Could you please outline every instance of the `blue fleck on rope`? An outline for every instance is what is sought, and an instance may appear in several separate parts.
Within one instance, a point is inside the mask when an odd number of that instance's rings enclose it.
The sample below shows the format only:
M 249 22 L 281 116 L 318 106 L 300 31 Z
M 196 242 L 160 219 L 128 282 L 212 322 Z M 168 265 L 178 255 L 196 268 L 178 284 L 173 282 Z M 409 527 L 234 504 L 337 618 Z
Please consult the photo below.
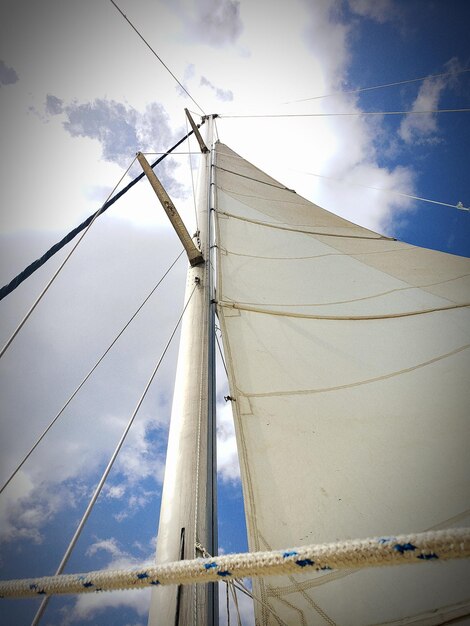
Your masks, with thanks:
M 21 580 L 0 581 L 0 598 L 36 597 L 40 595 L 70 594 L 145 587 L 153 585 L 173 585 L 203 583 L 224 579 L 290 574 L 303 570 L 320 571 L 338 569 L 359 569 L 378 566 L 396 565 L 470 557 L 470 528 L 433 531 L 385 538 L 374 538 L 305 546 L 289 549 L 264 552 L 224 555 L 204 559 L 186 560 L 133 570 L 109 570 Z

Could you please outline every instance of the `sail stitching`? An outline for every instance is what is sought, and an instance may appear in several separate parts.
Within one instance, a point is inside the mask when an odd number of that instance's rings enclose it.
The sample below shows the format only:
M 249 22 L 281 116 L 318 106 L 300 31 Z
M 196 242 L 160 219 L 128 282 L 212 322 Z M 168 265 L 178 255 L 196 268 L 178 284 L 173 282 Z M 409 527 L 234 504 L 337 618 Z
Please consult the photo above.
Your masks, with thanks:
M 284 598 L 280 597 L 275 598 L 281 603 L 297 613 L 299 619 L 302 626 L 307 626 L 307 622 L 306 621 L 305 616 L 302 610 Z M 265 621 L 265 624 L 267 624 L 267 621 Z M 295 623 L 300 623 L 296 621 Z
M 266 181 L 258 179 L 224 168 L 221 166 L 216 166 L 216 168 L 222 171 L 247 179 L 251 180 L 258 183 L 270 186 L 283 191 L 287 191 L 296 194 L 295 190 L 289 188 L 285 186 L 279 185 Z
M 470 303 L 454 304 L 415 311 L 410 311 L 399 313 L 395 313 L 372 315 L 346 315 L 342 316 L 328 315 L 320 315 L 301 313 L 270 310 L 260 308 L 252 306 L 246 306 L 242 304 L 223 301 L 219 301 L 219 306 L 228 308 L 232 308 L 249 312 L 277 316 L 334 321 L 361 321 L 378 320 L 398 318 L 413 316 L 469 307 Z M 308 305 L 298 305 L 301 306 L 310 306 Z
M 306 590 L 343 578 L 355 572 L 355 570 L 337 570 L 323 575 L 319 578 L 316 578 L 301 582 L 295 581 L 295 584 L 282 586 L 268 586 L 268 596 L 284 595 L 298 592 L 299 588 Z
M 219 214 L 235 219 L 260 226 L 282 230 L 292 232 L 298 232 L 303 234 L 319 236 L 343 238 L 367 240 L 377 240 L 394 241 L 394 238 L 384 236 L 380 235 L 376 237 L 369 237 L 357 235 L 341 234 L 320 232 L 318 231 L 309 231 L 298 228 L 289 227 L 281 224 L 270 223 L 239 216 L 223 211 L 218 211 Z
M 226 296 L 224 297 L 232 303 L 241 306 L 261 306 L 296 307 L 319 307 L 332 305 L 345 304 L 366 300 L 378 298 L 397 292 L 413 290 L 424 290 L 429 287 L 440 285 L 464 277 L 469 276 L 467 274 L 459 277 L 436 282 L 424 285 L 409 285 L 405 287 L 399 287 L 375 294 L 347 300 L 326 302 L 324 303 L 295 303 L 291 304 L 281 303 L 264 303 L 244 301 L 240 301 L 236 302 Z M 432 294 L 437 298 L 442 298 L 456 305 L 460 305 L 460 304 L 453 301 L 440 295 Z
M 306 395 L 318 393 L 322 393 L 344 389 L 346 389 L 377 382 L 414 371 L 432 364 L 461 352 L 469 348 L 470 344 L 467 344 L 452 351 L 429 360 L 407 368 L 377 377 L 352 383 L 330 387 L 303 390 L 279 391 L 260 393 L 246 393 L 238 390 L 240 394 L 250 398 L 258 398 L 297 395 Z
M 234 588 L 239 590 L 249 596 L 253 600 L 259 603 L 267 609 L 274 617 L 281 626 L 290 626 L 284 622 L 266 602 L 264 602 L 246 587 L 240 579 L 234 579 L 232 582 Z
M 308 201 L 297 195 L 295 200 L 282 199 L 272 198 L 269 197 L 243 193 L 236 191 L 232 189 L 228 189 L 220 184 L 219 189 L 228 195 L 232 196 L 240 196 L 244 198 L 251 198 L 268 202 L 272 203 L 276 202 L 284 204 L 291 204 L 299 206 L 309 207 L 312 203 Z M 313 205 L 317 208 L 321 208 L 315 205 Z
M 351 257 L 360 261 L 361 259 L 356 257 L 361 257 L 365 255 L 373 255 L 391 253 L 398 253 L 414 251 L 416 247 L 410 245 L 409 249 L 407 248 L 395 248 L 387 250 L 377 250 L 365 252 L 351 253 L 350 254 L 342 252 L 331 252 L 314 255 L 309 255 L 294 257 L 266 256 L 233 251 L 226 248 L 221 248 L 221 250 L 226 256 L 230 255 L 256 259 L 261 260 L 276 260 L 289 261 L 317 259 L 331 256 L 346 257 Z M 464 277 L 469 276 L 470 274 L 465 274 L 449 280 L 455 280 Z M 440 284 L 448 281 L 440 281 L 431 285 Z
M 440 622 L 440 624 L 452 624 L 455 618 L 468 617 L 470 614 L 470 598 L 463 601 L 449 605 L 441 606 L 441 607 L 416 614 L 410 615 L 400 619 L 391 621 L 377 623 L 373 626 L 403 626 L 406 624 L 423 624 L 422 619 L 436 618 L 436 617 L 440 619 L 445 618 L 446 622 Z

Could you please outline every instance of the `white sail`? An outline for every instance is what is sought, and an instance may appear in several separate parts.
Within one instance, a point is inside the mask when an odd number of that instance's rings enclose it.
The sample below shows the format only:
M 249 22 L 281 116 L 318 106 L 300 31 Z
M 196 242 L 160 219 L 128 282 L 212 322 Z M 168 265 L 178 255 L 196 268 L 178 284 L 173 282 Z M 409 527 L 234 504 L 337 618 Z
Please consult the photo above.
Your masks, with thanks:
M 217 299 L 232 397 L 251 550 L 274 549 L 313 543 L 469 525 L 470 469 L 468 459 L 470 388 L 467 377 L 470 370 L 470 260 L 394 241 L 346 221 L 305 200 L 235 154 L 226 145 L 216 145 L 216 192 L 218 263 Z M 466 562 L 430 563 L 354 572 L 323 572 L 273 578 L 253 583 L 258 624 L 438 624 L 470 613 L 467 588 L 470 573 Z

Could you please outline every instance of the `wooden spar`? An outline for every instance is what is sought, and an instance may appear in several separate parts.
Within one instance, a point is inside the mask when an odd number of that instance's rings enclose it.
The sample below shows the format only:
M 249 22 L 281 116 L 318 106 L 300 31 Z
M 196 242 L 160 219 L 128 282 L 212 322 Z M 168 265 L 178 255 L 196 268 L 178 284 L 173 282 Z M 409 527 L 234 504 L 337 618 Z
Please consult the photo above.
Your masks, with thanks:
M 200 133 L 198 128 L 189 112 L 190 111 L 186 108 L 185 107 L 185 112 L 190 124 L 196 138 L 199 144 L 202 153 L 208 153 L 209 151 Z
M 143 154 L 139 151 L 136 156 L 151 185 L 185 249 L 191 266 L 198 265 L 204 261 L 201 251 L 197 248 L 187 230 L 175 206 Z
M 213 166 L 213 150 L 201 155 L 197 202 L 198 220 L 200 231 L 201 252 L 207 261 L 188 268 L 185 300 L 192 296 L 183 319 L 170 426 L 157 541 L 156 560 L 158 564 L 203 556 L 202 549 L 212 554 L 217 554 L 216 502 L 215 463 L 215 398 L 213 342 L 210 338 L 210 330 L 213 326 L 211 301 L 210 224 L 212 201 L 211 185 Z M 217 583 L 205 585 L 153 587 L 148 626 L 192 626 L 198 624 L 212 626 L 218 625 L 218 605 Z M 207 127 L 207 145 L 212 146 L 212 117 L 209 115 Z

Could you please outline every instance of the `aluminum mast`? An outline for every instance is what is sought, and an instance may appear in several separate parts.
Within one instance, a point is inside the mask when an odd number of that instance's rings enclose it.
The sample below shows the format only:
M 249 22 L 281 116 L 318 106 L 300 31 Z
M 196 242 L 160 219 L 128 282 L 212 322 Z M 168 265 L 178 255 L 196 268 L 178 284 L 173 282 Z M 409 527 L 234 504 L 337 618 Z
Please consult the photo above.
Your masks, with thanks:
M 214 151 L 213 146 L 213 115 L 206 117 L 206 144 L 210 149 L 202 154 L 198 181 L 197 206 L 200 246 L 205 262 L 188 269 L 185 300 L 194 291 L 183 320 L 173 401 L 157 541 L 156 562 L 160 563 L 195 558 L 202 555 L 199 545 L 212 555 L 217 553 L 215 412 L 215 342 L 214 333 L 215 319 L 213 265 L 211 261 L 212 227 Z M 157 587 L 153 589 L 148 626 L 190 626 L 201 625 L 216 626 L 218 622 L 218 603 L 217 584 L 174 587 Z

